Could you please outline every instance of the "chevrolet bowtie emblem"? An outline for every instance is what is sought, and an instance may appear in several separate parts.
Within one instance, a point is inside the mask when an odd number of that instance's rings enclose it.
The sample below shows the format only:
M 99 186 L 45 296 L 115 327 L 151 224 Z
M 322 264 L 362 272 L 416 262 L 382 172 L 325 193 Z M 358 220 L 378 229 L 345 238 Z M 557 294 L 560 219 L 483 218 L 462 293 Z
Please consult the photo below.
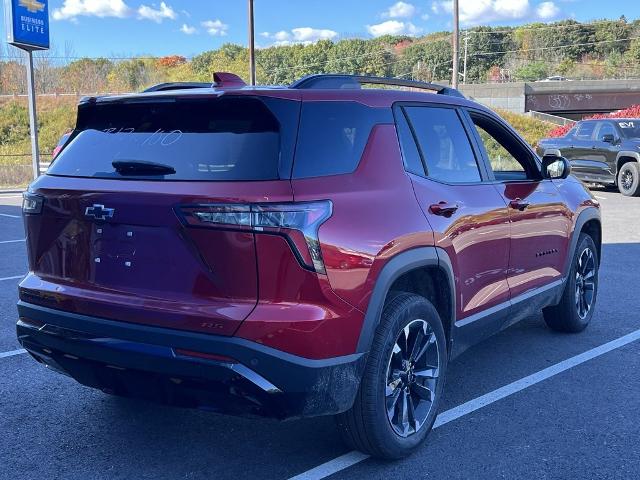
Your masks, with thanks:
M 111 208 L 107 208 L 103 205 L 98 204 L 94 204 L 93 206 L 87 207 L 85 211 L 85 216 L 92 217 L 97 220 L 105 220 L 113 217 L 115 209 Z
M 45 3 L 41 2 L 37 0 L 19 0 L 19 5 L 27 9 L 29 12 L 34 13 L 40 12 L 44 11 L 45 7 Z

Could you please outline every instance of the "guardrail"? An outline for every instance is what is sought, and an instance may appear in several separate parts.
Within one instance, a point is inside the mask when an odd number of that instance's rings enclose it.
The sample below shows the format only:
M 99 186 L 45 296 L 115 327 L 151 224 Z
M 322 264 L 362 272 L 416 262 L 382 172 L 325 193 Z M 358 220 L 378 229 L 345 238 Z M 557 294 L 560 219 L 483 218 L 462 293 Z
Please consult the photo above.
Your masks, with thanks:
M 33 178 L 33 168 L 30 160 L 32 155 L 30 154 L 0 154 L 0 190 L 7 189 L 22 188 L 29 184 Z M 2 158 L 19 158 L 21 157 L 26 160 L 19 163 L 3 163 Z M 40 174 L 44 174 L 50 165 L 49 161 L 40 163 Z M 41 153 L 41 158 L 51 158 L 51 153 Z

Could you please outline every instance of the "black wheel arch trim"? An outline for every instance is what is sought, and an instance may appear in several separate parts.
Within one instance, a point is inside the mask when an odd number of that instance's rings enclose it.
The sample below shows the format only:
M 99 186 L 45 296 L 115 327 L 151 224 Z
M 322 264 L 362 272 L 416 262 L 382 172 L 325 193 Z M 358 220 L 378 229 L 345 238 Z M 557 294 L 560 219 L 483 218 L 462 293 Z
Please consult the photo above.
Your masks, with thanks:
M 627 157 L 635 159 L 635 163 L 636 162 L 640 163 L 640 153 L 632 151 L 619 151 L 616 157 L 616 176 L 620 168 L 620 159 L 624 157 Z
M 563 277 L 567 277 L 577 246 L 580 234 L 586 223 L 593 220 L 597 221 L 600 227 L 600 233 L 601 231 L 601 218 L 599 209 L 595 207 L 586 207 L 578 216 L 575 222 L 573 231 L 571 237 L 563 272 Z M 598 239 L 594 239 L 594 241 L 598 250 L 598 264 L 600 264 L 601 258 L 601 250 L 602 238 Z
M 397 254 L 388 261 L 378 275 L 365 315 L 357 347 L 357 353 L 365 353 L 369 351 L 376 329 L 379 324 L 387 295 L 394 282 L 404 274 L 416 269 L 426 267 L 436 267 L 443 271 L 448 281 L 451 295 L 450 318 L 442 320 L 450 325 L 443 325 L 445 331 L 454 324 L 455 312 L 455 288 L 453 268 L 448 255 L 443 249 L 433 246 L 428 247 L 419 247 Z

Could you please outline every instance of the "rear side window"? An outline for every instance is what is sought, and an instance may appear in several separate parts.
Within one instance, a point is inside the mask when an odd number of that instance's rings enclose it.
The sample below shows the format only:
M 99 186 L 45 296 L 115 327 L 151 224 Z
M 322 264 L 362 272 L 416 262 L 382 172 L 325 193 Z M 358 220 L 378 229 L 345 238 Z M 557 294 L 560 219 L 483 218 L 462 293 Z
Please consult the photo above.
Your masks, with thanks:
M 300 125 L 293 172 L 295 179 L 351 173 L 357 168 L 373 126 L 382 123 L 393 123 L 391 111 L 387 108 L 373 108 L 354 102 L 323 101 L 325 102 L 304 102 L 302 107 Z
M 449 183 L 465 183 L 481 181 L 480 171 L 468 137 L 457 112 L 450 108 L 411 106 L 404 108 L 411 124 L 427 169 L 427 174 L 429 178 Z
M 272 180 L 289 177 L 299 110 L 299 102 L 271 98 L 223 96 L 219 98 L 196 98 L 190 97 L 139 99 L 131 101 L 99 103 L 80 107 L 77 127 L 70 142 L 47 171 L 52 175 L 122 179 L 225 181 L 248 180 Z M 150 163 L 168 167 L 163 174 L 137 173 L 135 169 L 123 174 L 114 168 L 113 162 L 124 162 L 144 165 Z
M 586 140 L 591 140 L 595 128 L 596 122 L 584 122 L 578 126 L 575 136 L 577 139 Z

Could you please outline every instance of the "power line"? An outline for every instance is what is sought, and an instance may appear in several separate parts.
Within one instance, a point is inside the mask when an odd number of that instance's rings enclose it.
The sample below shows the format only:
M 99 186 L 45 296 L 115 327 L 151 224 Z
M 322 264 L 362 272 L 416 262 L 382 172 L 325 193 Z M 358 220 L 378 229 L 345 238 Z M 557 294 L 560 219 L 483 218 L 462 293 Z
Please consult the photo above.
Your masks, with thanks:
M 602 24 L 608 24 L 617 23 L 629 26 L 632 26 L 627 23 L 622 22 L 619 20 L 603 20 L 586 23 L 575 23 L 567 25 L 557 25 L 535 26 L 526 27 L 524 26 L 517 26 L 500 30 L 490 30 L 486 31 L 469 29 L 464 31 L 472 34 L 504 34 L 513 33 L 516 31 L 532 31 L 556 29 L 573 28 L 595 26 Z
M 630 41 L 640 39 L 640 37 L 630 37 L 625 39 L 609 40 L 598 41 L 590 42 L 586 42 L 563 45 L 543 47 L 524 49 L 510 50 L 491 52 L 479 52 L 469 55 L 472 56 L 492 55 L 499 54 L 519 53 L 523 52 L 538 51 L 551 50 L 575 47 L 582 46 L 589 46 L 608 43 L 614 43 Z

